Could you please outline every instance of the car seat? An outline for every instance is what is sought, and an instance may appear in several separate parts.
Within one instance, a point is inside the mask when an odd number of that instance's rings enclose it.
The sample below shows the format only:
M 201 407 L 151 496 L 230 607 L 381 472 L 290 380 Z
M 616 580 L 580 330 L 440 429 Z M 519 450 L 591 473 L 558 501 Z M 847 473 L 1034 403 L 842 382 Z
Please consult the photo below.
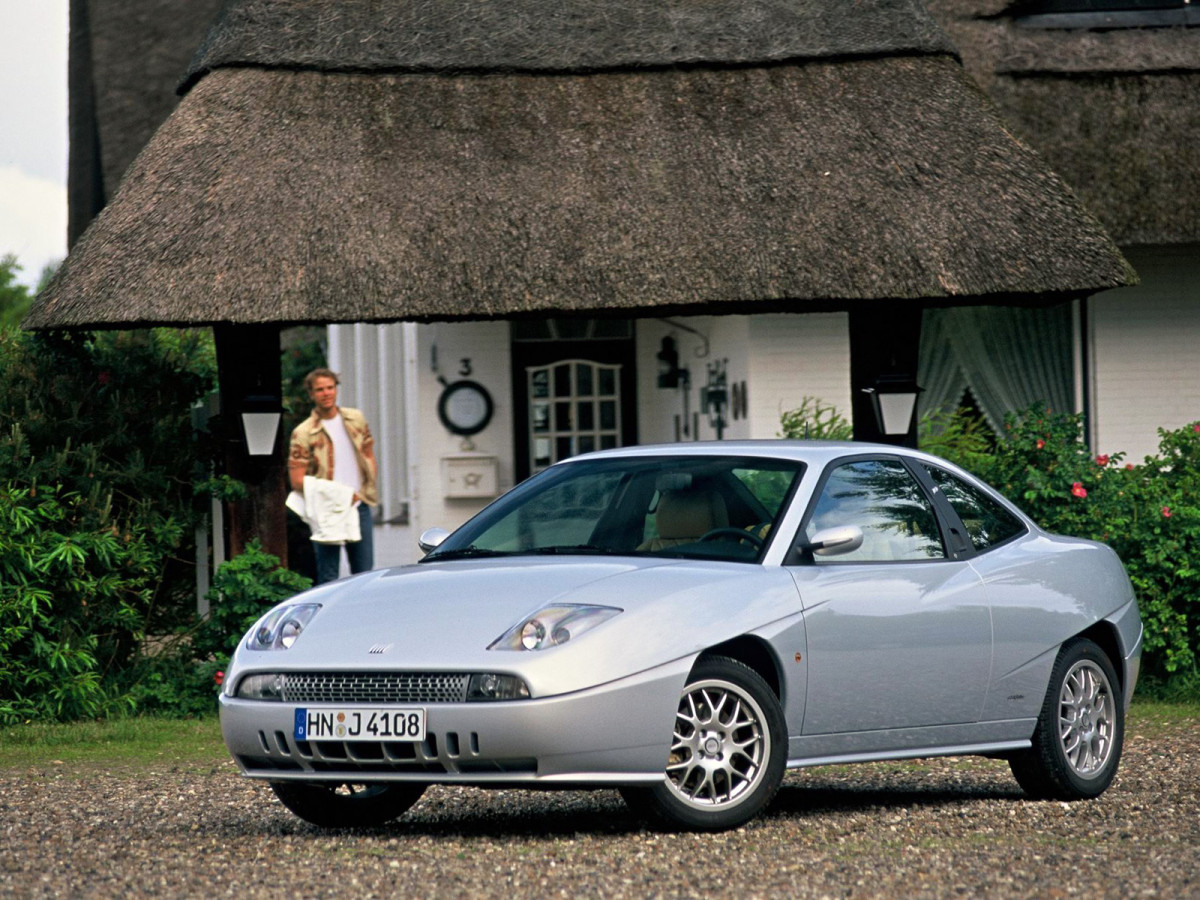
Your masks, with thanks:
M 655 551 L 693 542 L 712 529 L 729 526 L 729 520 L 726 505 L 721 495 L 714 490 L 704 489 L 666 491 L 660 495 L 655 514 L 655 522 L 658 535 L 639 546 L 639 550 Z

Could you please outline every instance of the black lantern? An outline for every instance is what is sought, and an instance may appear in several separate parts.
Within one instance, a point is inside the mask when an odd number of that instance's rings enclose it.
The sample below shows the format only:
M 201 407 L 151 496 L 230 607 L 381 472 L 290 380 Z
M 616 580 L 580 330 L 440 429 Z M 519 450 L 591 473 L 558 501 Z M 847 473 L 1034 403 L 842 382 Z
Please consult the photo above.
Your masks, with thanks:
M 916 408 L 918 395 L 922 390 L 912 376 L 904 374 L 879 375 L 873 387 L 863 388 L 864 392 L 870 394 L 880 432 L 886 436 L 893 436 L 909 434 Z
M 675 339 L 669 335 L 662 338 L 661 350 L 657 353 L 658 365 L 658 375 L 657 384 L 658 388 L 671 389 L 679 387 L 683 371 L 679 365 L 679 355 Z

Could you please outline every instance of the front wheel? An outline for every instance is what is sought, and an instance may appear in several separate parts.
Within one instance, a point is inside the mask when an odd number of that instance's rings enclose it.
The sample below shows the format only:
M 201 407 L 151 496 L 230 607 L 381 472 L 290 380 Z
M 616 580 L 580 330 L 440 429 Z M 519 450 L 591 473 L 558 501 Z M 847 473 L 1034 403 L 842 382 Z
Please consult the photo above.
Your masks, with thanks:
M 622 795 L 633 811 L 646 814 L 670 827 L 688 830 L 716 831 L 737 827 L 754 817 L 770 802 L 781 782 L 786 760 L 786 727 L 777 697 L 761 677 L 746 665 L 727 657 L 714 657 L 700 661 L 689 677 L 678 706 L 664 783 L 650 787 L 623 787 Z
M 1106 653 L 1092 641 L 1080 638 L 1064 645 L 1054 665 L 1045 700 L 1034 732 L 1031 748 L 1010 757 L 1010 768 L 1022 788 L 1033 798 L 1069 800 L 1092 798 L 1102 793 L 1115 777 L 1123 745 L 1124 709 L 1114 668 Z
M 378 826 L 397 818 L 414 805 L 422 797 L 426 786 L 422 784 L 398 783 L 339 784 L 335 783 L 278 781 L 269 783 L 281 802 L 297 816 L 317 826 L 333 828 Z

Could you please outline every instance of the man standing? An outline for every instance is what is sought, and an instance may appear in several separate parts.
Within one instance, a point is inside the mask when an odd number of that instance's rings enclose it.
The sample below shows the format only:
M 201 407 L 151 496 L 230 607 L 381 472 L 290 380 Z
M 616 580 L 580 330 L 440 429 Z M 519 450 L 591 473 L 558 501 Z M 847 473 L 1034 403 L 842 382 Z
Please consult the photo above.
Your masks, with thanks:
M 338 482 L 351 488 L 361 527 L 361 540 L 344 542 L 351 574 L 373 568 L 373 538 L 370 508 L 377 504 L 376 463 L 373 438 L 365 417 L 358 409 L 339 408 L 337 401 L 339 380 L 337 374 L 326 368 L 318 368 L 306 375 L 305 384 L 314 406 L 311 416 L 295 428 L 291 436 L 288 470 L 291 489 L 303 492 L 305 475 Z M 316 583 L 321 584 L 338 578 L 342 544 L 313 541 L 317 573 Z

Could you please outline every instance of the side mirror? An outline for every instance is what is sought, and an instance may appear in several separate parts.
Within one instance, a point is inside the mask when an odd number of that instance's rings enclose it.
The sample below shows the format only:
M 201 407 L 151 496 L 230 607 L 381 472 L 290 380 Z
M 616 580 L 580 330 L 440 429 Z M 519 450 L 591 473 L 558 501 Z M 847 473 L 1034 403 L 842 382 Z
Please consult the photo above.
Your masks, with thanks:
M 864 538 L 862 530 L 859 526 L 847 525 L 824 529 L 816 533 L 810 541 L 802 545 L 802 549 L 817 556 L 834 556 L 853 552 L 862 546 Z
M 422 532 L 418 540 L 419 547 L 423 552 L 427 554 L 438 547 L 451 533 L 445 529 L 440 527 L 431 527 Z

